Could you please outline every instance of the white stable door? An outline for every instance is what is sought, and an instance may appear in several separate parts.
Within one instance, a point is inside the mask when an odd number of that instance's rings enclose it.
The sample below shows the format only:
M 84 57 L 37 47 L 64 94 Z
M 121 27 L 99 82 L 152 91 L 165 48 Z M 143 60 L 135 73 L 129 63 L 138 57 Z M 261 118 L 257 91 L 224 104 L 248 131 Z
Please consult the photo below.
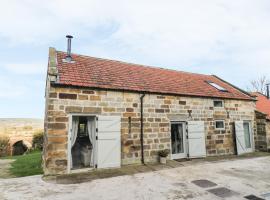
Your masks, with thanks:
M 206 157 L 206 153 L 205 136 L 205 132 L 204 121 L 188 121 L 188 143 L 189 157 L 191 158 Z
M 186 129 L 185 122 L 172 122 L 171 125 L 171 158 L 174 159 L 179 159 L 184 158 L 187 156 L 186 147 Z
M 97 121 L 97 168 L 105 168 L 120 167 L 121 165 L 121 152 L 120 131 L 120 126 L 121 120 L 120 116 L 98 116 Z
M 240 155 L 246 153 L 252 152 L 253 150 L 252 146 L 253 138 L 253 134 L 252 134 L 250 122 L 244 121 L 236 121 L 235 124 L 236 145 L 237 149 L 237 154 Z

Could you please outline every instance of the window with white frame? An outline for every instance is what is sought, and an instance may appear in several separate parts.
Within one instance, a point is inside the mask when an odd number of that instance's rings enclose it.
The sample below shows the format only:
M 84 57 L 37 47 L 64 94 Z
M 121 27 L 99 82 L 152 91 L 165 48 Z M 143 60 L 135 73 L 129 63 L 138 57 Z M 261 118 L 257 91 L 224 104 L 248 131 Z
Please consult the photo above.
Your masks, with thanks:
M 224 107 L 224 102 L 221 100 L 214 100 L 213 103 L 214 107 Z
M 208 84 L 209 84 L 218 90 L 224 92 L 228 92 L 228 90 L 221 86 L 216 83 L 209 81 L 208 80 Z
M 243 125 L 244 129 L 245 143 L 246 148 L 250 148 L 252 147 L 251 144 L 251 133 L 250 122 L 246 121 L 244 121 Z
M 225 128 L 225 124 L 224 120 L 216 120 L 215 123 L 215 129 L 218 130 L 224 130 Z

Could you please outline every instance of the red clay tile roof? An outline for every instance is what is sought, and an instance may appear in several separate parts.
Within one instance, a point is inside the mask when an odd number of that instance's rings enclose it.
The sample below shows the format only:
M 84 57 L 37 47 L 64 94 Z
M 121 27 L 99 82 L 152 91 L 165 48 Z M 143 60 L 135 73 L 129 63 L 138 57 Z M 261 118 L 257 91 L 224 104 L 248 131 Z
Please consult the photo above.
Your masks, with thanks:
M 75 62 L 73 63 L 62 62 L 66 55 L 64 52 L 57 51 L 57 66 L 59 78 L 58 84 L 73 86 L 90 87 L 94 88 L 111 89 L 144 92 L 150 92 L 164 94 L 186 95 L 190 96 L 213 97 L 233 99 L 237 99 L 252 100 L 252 98 L 238 89 L 214 76 L 210 75 L 205 75 L 152 67 L 142 65 L 134 64 L 111 60 L 73 54 L 72 57 Z M 213 82 L 225 88 L 228 92 L 222 92 L 207 83 L 207 81 Z
M 270 100 L 264 95 L 258 92 L 253 92 L 255 93 L 250 93 L 255 96 L 256 96 L 256 101 L 257 99 L 256 105 L 256 109 L 261 112 L 265 114 L 267 114 L 268 119 L 270 119 Z

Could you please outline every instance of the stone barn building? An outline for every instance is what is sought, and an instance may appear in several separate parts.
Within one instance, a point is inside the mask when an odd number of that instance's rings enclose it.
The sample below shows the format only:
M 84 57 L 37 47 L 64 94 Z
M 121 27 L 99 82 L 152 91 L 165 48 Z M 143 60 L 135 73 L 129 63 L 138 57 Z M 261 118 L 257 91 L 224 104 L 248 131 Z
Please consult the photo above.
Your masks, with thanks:
M 251 95 L 256 98 L 256 108 L 255 117 L 257 129 L 257 134 L 255 137 L 255 148 L 260 151 L 270 151 L 270 97 L 268 96 L 266 96 L 258 92 L 251 93 Z
M 43 157 L 45 174 L 54 174 L 69 173 L 79 169 L 119 167 L 122 165 L 151 162 L 156 162 L 158 158 L 158 151 L 165 149 L 170 151 L 168 159 L 195 158 L 199 157 L 245 153 L 254 151 L 254 138 L 256 127 L 254 120 L 255 102 L 253 98 L 243 91 L 227 82 L 213 75 L 205 75 L 139 65 L 117 61 L 67 53 L 50 48 L 47 77 L 46 94 L 45 139 Z

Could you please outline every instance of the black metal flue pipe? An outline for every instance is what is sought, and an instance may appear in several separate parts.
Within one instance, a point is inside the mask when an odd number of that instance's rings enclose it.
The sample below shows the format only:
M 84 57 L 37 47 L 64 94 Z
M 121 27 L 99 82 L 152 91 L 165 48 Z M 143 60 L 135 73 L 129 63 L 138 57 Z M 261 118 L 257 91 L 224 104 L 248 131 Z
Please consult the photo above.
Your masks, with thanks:
M 66 60 L 71 61 L 72 60 L 71 53 L 71 39 L 74 37 L 70 35 L 66 35 L 67 41 L 67 53 Z

